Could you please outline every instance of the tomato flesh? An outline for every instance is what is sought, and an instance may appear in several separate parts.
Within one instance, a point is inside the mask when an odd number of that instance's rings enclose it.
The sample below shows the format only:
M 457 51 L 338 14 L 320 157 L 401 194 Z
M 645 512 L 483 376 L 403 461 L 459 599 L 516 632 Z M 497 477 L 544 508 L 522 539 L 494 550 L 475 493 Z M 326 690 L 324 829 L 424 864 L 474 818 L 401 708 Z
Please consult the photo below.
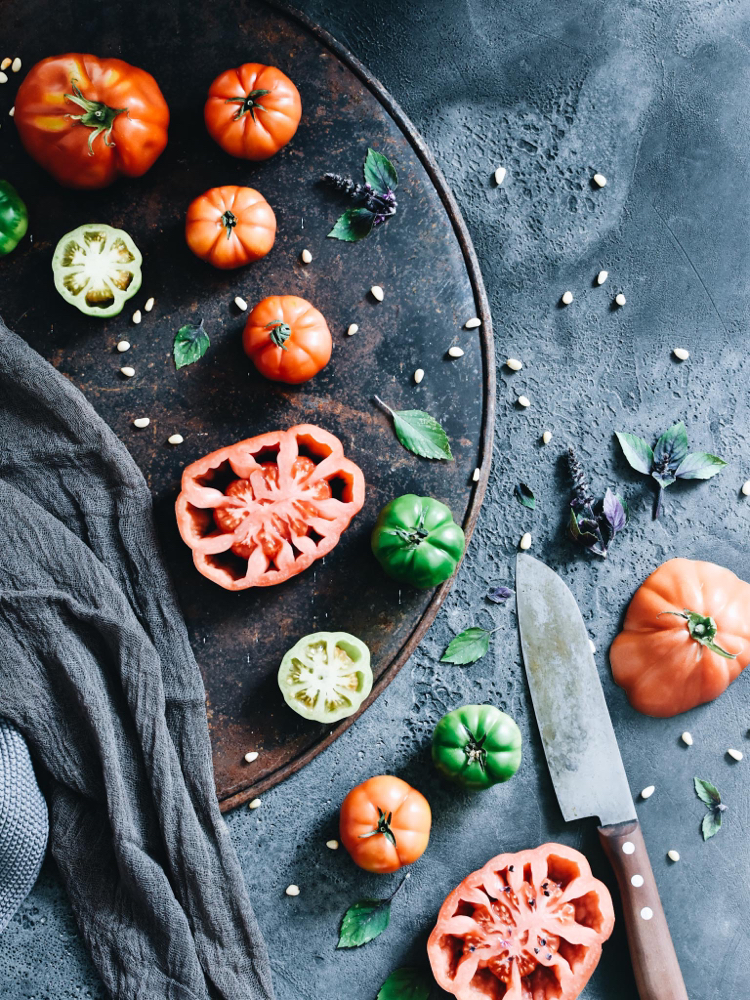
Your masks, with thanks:
M 346 632 L 316 632 L 298 641 L 283 657 L 278 674 L 279 686 L 288 705 L 301 716 L 314 721 L 332 723 L 353 715 L 371 691 L 373 681 L 369 649 L 361 640 Z

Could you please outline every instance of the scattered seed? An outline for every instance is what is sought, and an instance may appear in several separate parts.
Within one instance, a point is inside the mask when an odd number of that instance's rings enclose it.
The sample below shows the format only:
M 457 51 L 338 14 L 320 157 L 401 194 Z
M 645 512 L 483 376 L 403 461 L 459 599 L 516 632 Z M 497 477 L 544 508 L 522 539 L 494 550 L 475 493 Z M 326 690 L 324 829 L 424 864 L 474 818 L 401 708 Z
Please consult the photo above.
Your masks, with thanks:
M 248 304 L 246 300 L 240 296 L 236 296 L 234 299 L 234 303 L 238 309 L 242 311 L 246 311 L 248 307 Z
M 683 361 L 687 360 L 690 356 L 689 351 L 683 348 L 674 348 L 672 353 L 680 360 Z
M 339 847 L 339 843 L 337 839 L 333 839 L 326 842 L 326 847 L 333 851 L 337 850 Z
M 184 439 L 182 435 L 178 433 L 171 435 L 168 439 L 168 443 L 171 445 L 179 445 L 183 443 Z
M 311 252 L 307 249 L 303 249 L 301 253 L 301 260 L 303 264 L 310 264 L 313 258 Z
M 10 117 L 14 117 L 15 112 L 15 108 L 16 107 L 12 106 L 8 113 Z
M 154 307 L 155 301 L 154 297 L 149 297 L 146 302 L 144 306 L 144 311 L 148 312 L 152 311 L 153 307 Z
M 463 349 L 457 346 L 453 346 L 448 349 L 448 355 L 453 358 L 458 358 L 462 357 L 465 353 Z
M 250 810 L 254 810 L 258 809 L 261 805 L 261 798 L 254 798 L 249 802 L 248 807 Z
M 4 84 L 7 83 L 9 78 L 5 72 L 0 71 L 0 84 Z
M 680 860 L 680 855 L 678 851 L 672 849 L 667 852 L 667 856 L 669 860 L 676 863 Z
M 522 407 L 526 408 L 531 405 L 530 400 L 524 395 L 522 395 L 517 398 L 517 403 Z
M 542 441 L 544 445 L 548 445 L 552 438 L 552 432 L 548 430 L 545 430 L 542 436 Z
M 681 738 L 684 744 L 688 746 L 693 746 L 693 738 L 690 732 L 686 731 L 681 734 Z
M 133 420 L 133 424 L 135 428 L 142 429 L 148 427 L 150 423 L 150 418 L 146 417 L 141 417 Z
M 499 165 L 494 172 L 494 179 L 497 186 L 501 186 L 504 180 L 507 175 L 507 171 L 505 167 Z
M 522 370 L 523 364 L 520 360 L 513 358 L 508 358 L 505 363 L 508 368 L 516 372 Z
M 750 479 L 742 485 L 741 491 L 744 496 L 750 496 Z
M 607 178 L 603 174 L 599 173 L 595 173 L 593 176 L 593 180 L 596 185 L 601 188 L 605 187 L 607 183 Z
M 598 274 L 596 279 L 596 283 L 600 286 L 605 283 L 608 277 L 608 270 L 601 270 Z
M 116 346 L 117 351 L 121 353 L 125 352 L 129 350 L 131 346 L 129 342 L 125 340 L 121 340 Z
M 11 68 L 13 73 L 17 73 L 21 70 L 22 64 L 20 57 L 17 57 L 12 60 Z
M 423 369 L 419 368 L 415 370 L 413 377 L 415 384 L 420 384 L 424 377 L 425 373 Z
M 300 890 L 298 886 L 294 884 L 290 884 L 285 891 L 288 896 L 296 897 L 300 894 Z
M 531 533 L 527 532 L 522 535 L 519 544 L 521 550 L 527 550 L 531 547 L 532 541 Z
M 618 307 L 623 307 L 626 303 L 626 298 L 623 293 L 618 293 L 615 298 L 615 302 Z
M 141 323 L 142 319 L 142 314 L 140 310 L 136 310 L 132 317 L 132 322 L 137 325 Z
M 596 646 L 593 641 L 589 638 L 589 644 L 592 654 L 596 654 Z
M 642 790 L 640 794 L 642 799 L 646 800 L 652 796 L 655 790 L 655 786 L 649 785 Z
M 563 294 L 561 298 L 562 304 L 567 306 L 573 302 L 574 297 L 572 291 L 566 290 Z
M 356 334 L 359 329 L 358 324 L 353 323 L 349 325 L 346 332 L 348 336 L 352 336 Z
M 258 759 L 259 755 L 258 751 L 252 751 L 245 754 L 244 757 L 245 762 L 251 763 Z
M 727 753 L 733 760 L 737 761 L 741 761 L 743 758 L 743 754 L 742 752 L 732 748 L 727 749 Z
M 482 322 L 480 318 L 475 316 L 467 320 L 464 325 L 465 329 L 474 329 L 480 327 Z
M 373 285 L 370 290 L 372 297 L 378 302 L 382 302 L 384 298 L 384 291 L 382 287 L 378 285 Z
M 5 57 L 0 64 L 0 70 L 4 70 L 11 66 L 12 61 L 10 57 Z
M 472 479 L 474 482 L 478 482 L 480 478 L 481 472 L 480 468 L 476 467 L 473 473 Z
M 135 369 L 129 366 L 120 367 L 120 371 L 123 376 L 130 378 L 135 375 Z

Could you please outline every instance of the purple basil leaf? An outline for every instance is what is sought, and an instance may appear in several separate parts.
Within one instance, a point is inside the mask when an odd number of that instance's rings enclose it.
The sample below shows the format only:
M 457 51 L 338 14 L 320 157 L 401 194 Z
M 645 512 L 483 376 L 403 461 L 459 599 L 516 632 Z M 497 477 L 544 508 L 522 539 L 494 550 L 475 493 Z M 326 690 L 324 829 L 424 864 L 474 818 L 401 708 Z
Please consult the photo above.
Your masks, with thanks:
M 504 586 L 499 586 L 492 589 L 487 595 L 487 599 L 497 604 L 503 604 L 513 595 L 514 591 Z
M 613 535 L 621 530 L 626 526 L 628 518 L 627 510 L 619 496 L 614 494 L 608 487 L 603 500 L 603 513 L 611 529 Z
M 653 459 L 655 468 L 662 465 L 663 471 L 674 471 L 688 454 L 689 447 L 687 433 L 684 422 L 680 421 L 667 430 L 658 440 L 653 451 Z
M 719 457 L 706 453 L 699 452 L 688 454 L 680 464 L 675 473 L 676 478 L 685 479 L 709 479 L 716 475 L 727 463 Z

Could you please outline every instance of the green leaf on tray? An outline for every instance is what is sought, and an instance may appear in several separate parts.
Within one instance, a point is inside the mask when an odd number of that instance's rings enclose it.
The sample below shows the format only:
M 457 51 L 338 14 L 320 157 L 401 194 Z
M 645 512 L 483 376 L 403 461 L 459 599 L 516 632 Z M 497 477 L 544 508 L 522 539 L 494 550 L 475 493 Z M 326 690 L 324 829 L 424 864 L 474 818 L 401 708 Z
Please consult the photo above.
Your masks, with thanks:
M 516 497 L 521 504 L 531 510 L 535 510 L 536 499 L 534 494 L 528 485 L 520 481 L 515 487 L 514 492 Z
M 615 432 L 627 461 L 635 470 L 645 474 L 650 474 L 654 458 L 652 450 L 645 440 L 634 434 Z
M 195 362 L 204 356 L 210 344 L 209 337 L 204 327 L 203 318 L 198 325 L 187 324 L 180 328 L 175 336 L 173 344 L 173 356 L 177 370 Z
M 369 147 L 363 169 L 365 182 L 369 184 L 378 194 L 385 194 L 389 191 L 395 191 L 398 186 L 398 179 L 397 174 L 390 160 L 384 155 Z
M 391 908 L 391 899 L 365 899 L 354 903 L 345 913 L 341 924 L 339 941 L 337 949 L 359 947 L 374 939 L 384 932 L 389 924 Z
M 713 784 L 706 780 L 695 777 L 694 782 L 695 792 L 702 802 L 711 808 L 721 803 L 721 798 L 719 792 Z
M 440 424 L 429 414 L 421 410 L 410 410 L 394 411 L 375 395 L 376 402 L 386 410 L 393 418 L 395 431 L 399 441 L 408 450 L 421 457 L 445 461 L 453 458 L 448 437 Z
M 480 627 L 470 627 L 453 638 L 441 658 L 441 662 L 446 662 L 458 665 L 467 665 L 475 662 L 488 653 L 489 646 L 490 632 Z
M 339 218 L 332 229 L 327 235 L 328 237 L 350 242 L 356 242 L 368 236 L 372 229 L 375 215 L 369 208 L 360 207 L 347 209 Z
M 416 968 L 403 967 L 393 972 L 384 983 L 377 995 L 377 1000 L 428 1000 L 432 985 L 432 979 L 426 972 Z

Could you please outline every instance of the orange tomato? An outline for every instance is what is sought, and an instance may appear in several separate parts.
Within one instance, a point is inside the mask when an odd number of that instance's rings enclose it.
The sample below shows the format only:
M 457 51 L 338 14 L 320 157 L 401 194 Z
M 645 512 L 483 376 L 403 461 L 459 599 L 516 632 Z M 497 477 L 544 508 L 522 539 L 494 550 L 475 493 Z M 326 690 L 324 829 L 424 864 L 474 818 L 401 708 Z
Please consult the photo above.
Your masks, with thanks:
M 372 777 L 351 790 L 342 804 L 340 812 L 340 840 L 357 865 L 370 872 L 389 873 L 411 864 L 421 857 L 428 844 L 431 825 L 431 809 L 425 797 L 400 778 L 388 775 Z
M 666 562 L 651 574 L 636 592 L 627 611 L 623 628 L 610 649 L 610 661 L 614 679 L 624 689 L 631 704 L 636 710 L 653 717 L 670 717 L 717 698 L 750 662 L 750 585 L 728 570 L 712 563 L 676 558 Z
M 211 137 L 230 155 L 249 160 L 263 160 L 272 156 L 290 141 L 298 127 L 302 111 L 299 93 L 293 82 L 277 68 L 256 63 L 246 63 L 236 69 L 228 70 L 215 79 L 210 88 L 204 111 L 205 124 Z
M 185 235 L 189 248 L 201 259 L 220 269 L 233 269 L 260 259 L 270 251 L 274 243 L 276 230 L 275 214 L 263 196 L 255 189 L 231 185 L 210 189 L 191 203 L 187 213 Z
M 269 296 L 255 306 L 247 320 L 243 335 L 243 348 L 260 373 L 271 380 L 294 384 L 306 382 L 319 372 L 329 362 L 332 351 L 332 338 L 326 321 L 322 314 L 307 301 L 297 296 Z
M 73 53 L 43 59 L 32 68 L 16 94 L 14 119 L 23 145 L 27 152 L 63 186 L 89 189 L 107 187 L 120 175 L 137 177 L 148 170 L 166 146 L 169 109 L 155 80 L 150 74 L 119 59 L 100 59 L 92 55 Z

